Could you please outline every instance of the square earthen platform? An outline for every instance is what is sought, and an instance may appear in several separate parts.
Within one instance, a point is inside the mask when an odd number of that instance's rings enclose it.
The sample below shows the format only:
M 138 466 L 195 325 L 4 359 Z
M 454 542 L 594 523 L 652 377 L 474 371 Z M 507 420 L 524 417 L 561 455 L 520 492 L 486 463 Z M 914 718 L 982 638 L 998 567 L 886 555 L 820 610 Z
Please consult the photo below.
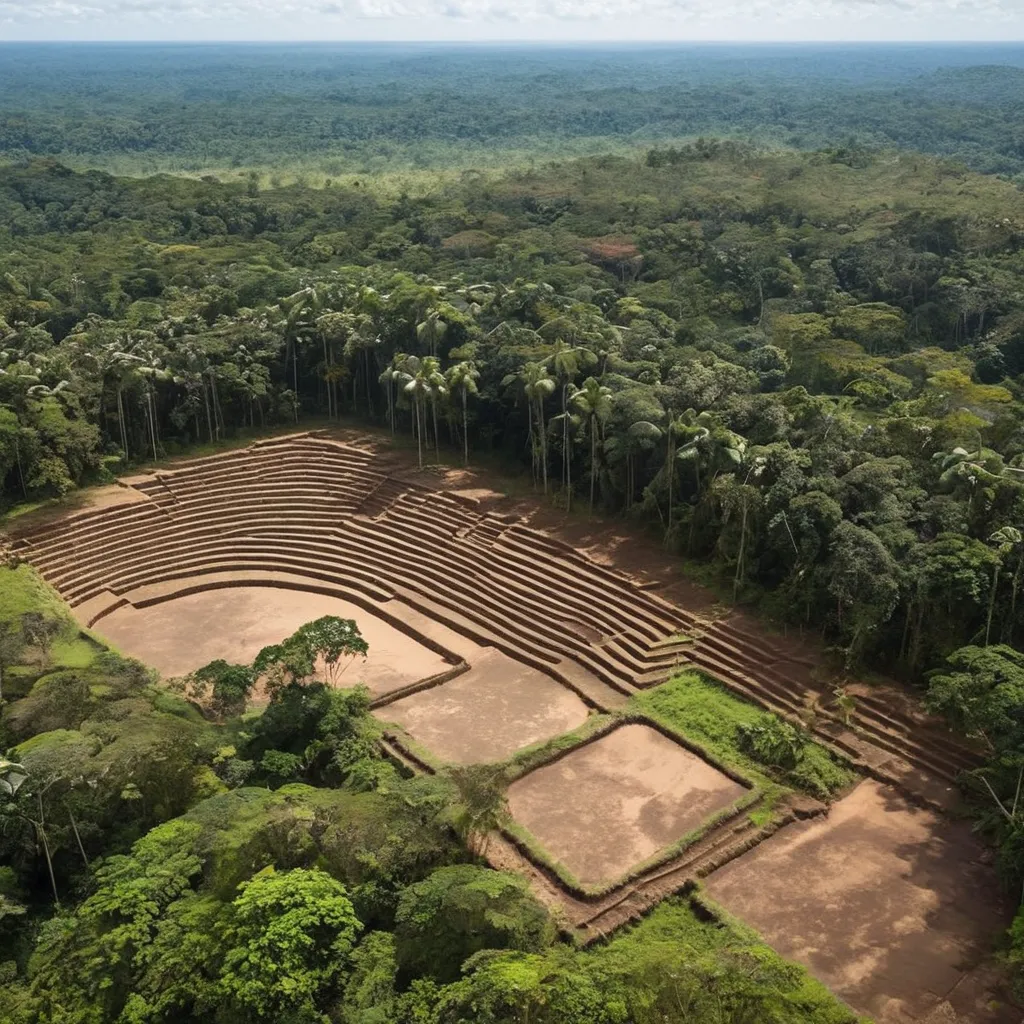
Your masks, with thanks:
M 625 724 L 514 781 L 507 794 L 513 820 L 530 832 L 550 856 L 562 864 L 584 887 L 609 884 L 699 827 L 712 815 L 734 804 L 749 790 L 674 741 L 646 724 Z

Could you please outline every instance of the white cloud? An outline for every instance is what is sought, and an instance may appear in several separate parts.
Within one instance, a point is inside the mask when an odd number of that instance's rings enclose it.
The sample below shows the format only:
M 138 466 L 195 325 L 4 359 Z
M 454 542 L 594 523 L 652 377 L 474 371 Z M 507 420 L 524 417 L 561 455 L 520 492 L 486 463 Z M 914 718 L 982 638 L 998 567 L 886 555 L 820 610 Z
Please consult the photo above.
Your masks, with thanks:
M 1024 37 L 1024 0 L 0 0 L 0 38 L 34 37 L 153 38 L 429 38 L 506 39 L 510 21 L 523 28 L 521 38 L 602 38 L 607 40 L 713 38 L 1007 39 Z

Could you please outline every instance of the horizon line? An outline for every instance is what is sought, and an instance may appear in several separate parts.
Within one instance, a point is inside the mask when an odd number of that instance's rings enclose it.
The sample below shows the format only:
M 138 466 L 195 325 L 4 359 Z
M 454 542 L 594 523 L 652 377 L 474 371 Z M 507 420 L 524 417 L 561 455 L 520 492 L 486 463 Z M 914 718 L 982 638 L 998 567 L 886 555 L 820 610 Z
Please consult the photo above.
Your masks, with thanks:
M 515 39 L 484 38 L 480 39 L 378 38 L 297 39 L 275 40 L 253 38 L 195 39 L 173 38 L 162 39 L 147 37 L 133 38 L 86 39 L 73 38 L 42 38 L 0 39 L 0 47 L 27 45 L 176 45 L 313 46 L 350 45 L 432 45 L 512 47 L 517 46 L 578 46 L 611 48 L 701 46 L 750 46 L 754 47 L 842 45 L 855 46 L 906 46 L 1007 47 L 1024 45 L 1024 37 L 1012 39 L 938 39 L 904 38 L 880 40 L 867 38 L 775 39 L 653 39 L 623 40 L 583 38 Z

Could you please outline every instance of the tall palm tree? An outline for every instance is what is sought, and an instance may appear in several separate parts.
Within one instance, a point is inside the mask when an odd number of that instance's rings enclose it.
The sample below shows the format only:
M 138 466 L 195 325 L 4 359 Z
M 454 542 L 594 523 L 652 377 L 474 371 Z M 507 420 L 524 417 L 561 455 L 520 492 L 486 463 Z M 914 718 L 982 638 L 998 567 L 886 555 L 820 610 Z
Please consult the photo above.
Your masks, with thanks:
M 651 451 L 655 448 L 663 433 L 662 427 L 648 420 L 637 420 L 630 425 L 626 432 L 625 439 L 626 473 L 626 507 L 631 509 L 636 491 L 636 459 L 638 454 Z
M 440 361 L 435 356 L 427 356 L 422 360 L 423 370 L 426 376 L 433 423 L 435 447 L 435 460 L 439 463 L 439 437 L 437 411 L 439 403 L 448 395 L 446 379 L 440 368 Z
M 1017 528 L 1010 526 L 1005 526 L 992 534 L 988 539 L 988 543 L 995 546 L 1000 560 L 995 563 L 993 570 L 993 576 L 987 616 L 984 646 L 989 645 L 991 627 L 1000 573 L 1002 568 L 1003 559 L 1022 543 L 1024 536 Z
M 431 392 L 431 377 L 422 360 L 414 356 L 407 357 L 404 371 L 408 378 L 402 389 L 413 401 L 414 413 L 418 450 L 418 464 L 422 471 L 423 465 L 424 406 Z
M 597 473 L 597 442 L 599 432 L 612 410 L 612 390 L 602 384 L 594 377 L 588 377 L 581 388 L 572 395 L 572 403 L 585 419 L 591 442 L 590 473 L 590 513 L 593 514 Z
M 441 317 L 440 313 L 436 308 L 428 312 L 422 321 L 417 324 L 415 329 L 417 340 L 428 349 L 428 354 L 432 357 L 436 356 L 438 346 L 446 334 L 448 325 Z
M 562 480 L 567 496 L 567 510 L 571 509 L 572 484 L 571 479 L 570 418 L 568 410 L 569 389 L 583 366 L 593 365 L 596 360 L 593 352 L 581 345 L 571 345 L 559 337 L 555 342 L 553 349 L 545 362 L 549 363 L 561 389 L 562 448 L 563 452 Z
M 293 406 L 294 420 L 298 424 L 299 400 L 298 377 L 298 366 L 299 348 L 314 334 L 315 322 L 325 305 L 326 297 L 322 291 L 312 287 L 306 287 L 280 301 L 280 308 L 285 314 L 283 325 L 286 365 L 289 353 L 292 357 L 293 379 Z
M 546 425 L 544 411 L 544 402 L 555 390 L 555 382 L 550 376 L 544 364 L 532 361 L 525 364 L 519 373 L 505 378 L 506 383 L 514 379 L 521 382 L 528 404 L 529 438 L 533 458 L 534 478 L 536 483 L 539 462 L 543 485 L 544 494 L 548 494 Z
M 468 421 L 468 396 L 479 394 L 476 382 L 480 375 L 473 360 L 464 360 L 449 367 L 446 373 L 446 378 L 449 392 L 453 394 L 457 393 L 461 394 L 462 421 L 464 448 L 464 465 L 469 466 Z

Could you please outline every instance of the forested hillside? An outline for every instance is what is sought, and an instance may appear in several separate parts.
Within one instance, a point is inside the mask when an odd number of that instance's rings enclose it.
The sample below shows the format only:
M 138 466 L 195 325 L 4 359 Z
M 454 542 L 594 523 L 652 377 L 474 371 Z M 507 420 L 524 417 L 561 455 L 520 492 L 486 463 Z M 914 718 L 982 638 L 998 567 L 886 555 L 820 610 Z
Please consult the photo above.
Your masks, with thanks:
M 986 748 L 990 762 L 977 779 L 981 819 L 1000 842 L 1007 880 L 1024 877 L 1017 791 L 1024 750 L 1017 705 L 1024 680 L 1024 658 L 1015 650 L 1024 630 L 1024 295 L 1020 287 L 1024 197 L 1013 185 L 926 157 L 841 149 L 770 156 L 734 142 L 650 150 L 642 159 L 602 157 L 495 176 L 473 174 L 421 198 L 388 198 L 368 186 L 275 189 L 164 177 L 130 181 L 38 160 L 0 173 L 0 476 L 8 504 L 54 496 L 135 463 L 267 426 L 342 415 L 413 434 L 423 461 L 488 453 L 523 468 L 552 502 L 628 517 L 662 537 L 668 550 L 705 562 L 724 590 L 787 623 L 822 633 L 849 669 L 875 667 L 926 686 L 927 701 Z M 185 820 L 160 836 L 197 871 L 217 845 L 187 851 L 212 823 Z M 150 841 L 103 883 L 168 855 Z M 230 928 L 253 928 L 237 898 Z M 224 901 L 216 870 L 206 884 Z
M 1019 45 L 838 45 L 549 47 L 392 44 L 269 46 L 96 45 L 86 47 L 20 44 L 0 47 L 0 157 L 55 156 L 80 165 L 131 173 L 255 167 L 316 177 L 422 168 L 501 167 L 535 157 L 607 152 L 705 136 L 730 137 L 772 146 L 811 149 L 846 143 L 873 149 L 897 147 L 953 156 L 982 171 L 1017 176 L 1024 168 L 1024 125 L 1017 100 L 1024 74 L 1024 52 Z

